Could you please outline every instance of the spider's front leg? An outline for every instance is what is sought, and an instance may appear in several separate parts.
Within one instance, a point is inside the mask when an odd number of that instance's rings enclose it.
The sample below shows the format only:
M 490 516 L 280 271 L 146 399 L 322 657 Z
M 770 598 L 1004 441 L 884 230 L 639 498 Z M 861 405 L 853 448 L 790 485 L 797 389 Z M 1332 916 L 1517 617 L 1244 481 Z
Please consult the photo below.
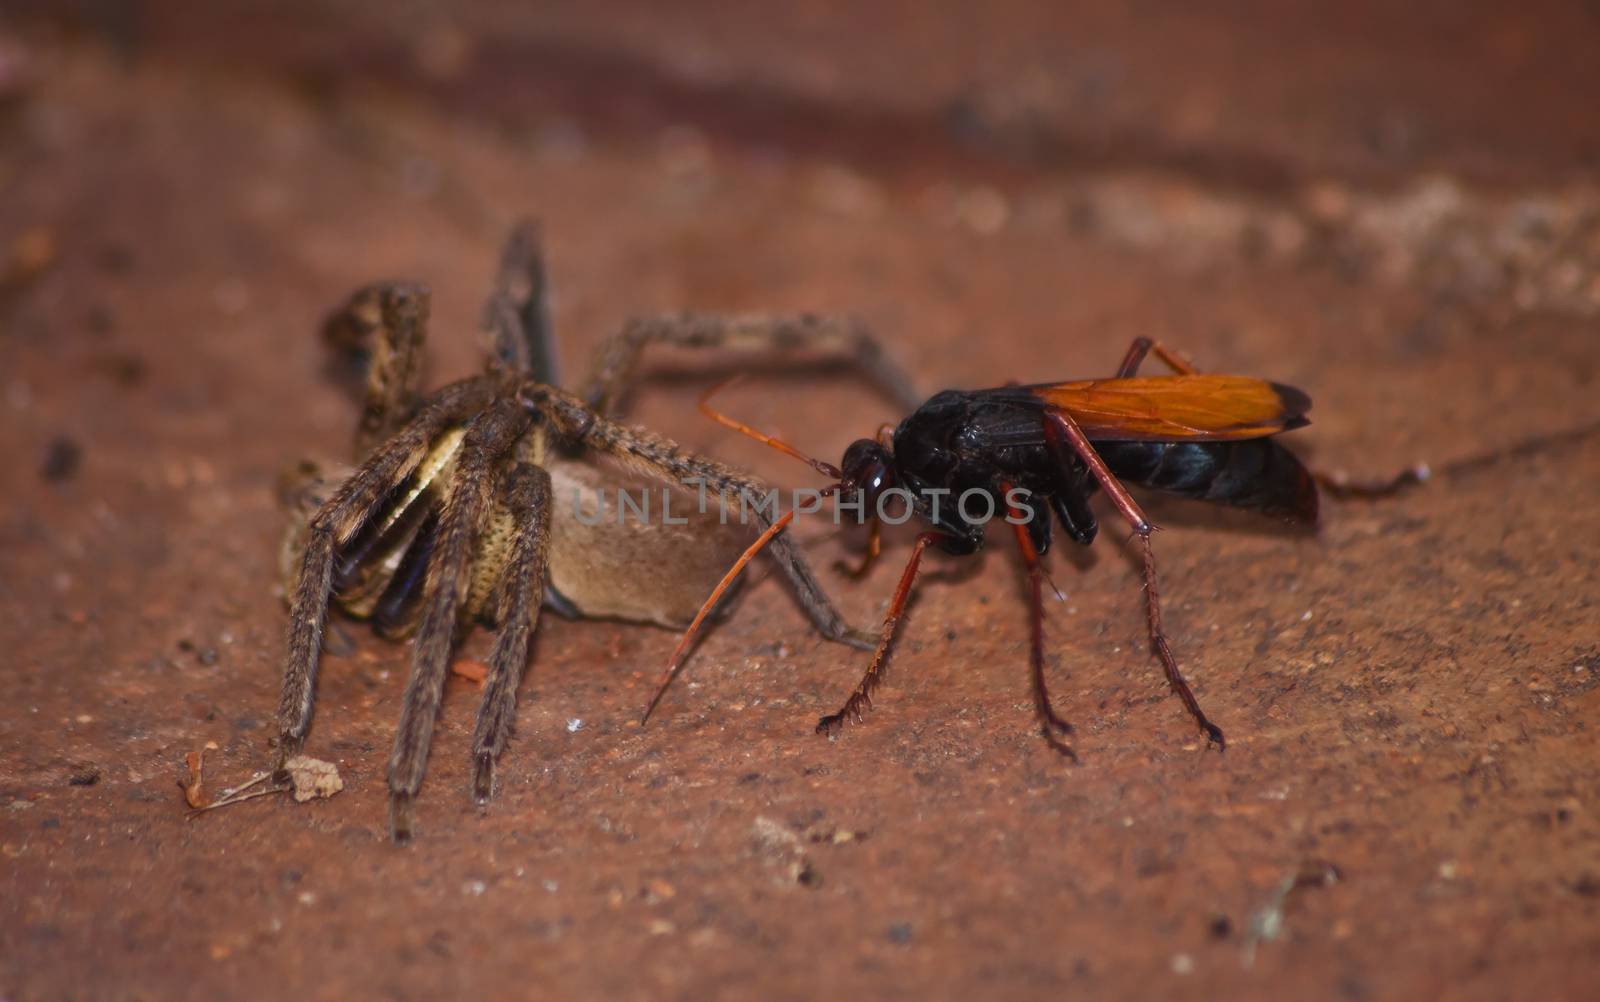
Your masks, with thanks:
M 851 318 L 811 314 L 726 316 L 710 314 L 684 314 L 634 319 L 620 333 L 604 341 L 596 351 L 596 367 L 578 395 L 596 412 L 609 417 L 621 411 L 642 353 L 649 345 L 665 345 L 683 348 L 752 351 L 822 350 L 839 353 L 909 411 L 922 401 L 904 370 L 894 361 L 866 326 Z
M 496 473 L 503 467 L 502 461 L 526 431 L 530 417 L 516 402 L 501 398 L 468 424 L 436 533 L 426 580 L 423 612 L 414 645 L 411 671 L 389 767 L 391 834 L 398 843 L 409 839 L 412 828 L 412 804 L 422 782 L 464 598 L 469 588 L 476 541 L 495 490 Z
M 427 287 L 414 283 L 391 282 L 374 284 L 357 291 L 323 322 L 322 337 L 331 350 L 329 363 L 339 382 L 356 381 L 362 407 L 354 438 L 355 461 L 360 463 L 415 418 L 421 409 L 420 389 L 430 296 Z M 295 577 L 306 541 L 306 526 L 337 485 L 351 475 L 349 469 L 306 458 L 279 475 L 279 496 L 290 516 L 280 561 L 289 593 L 293 594 Z M 365 617 L 371 610 L 360 608 L 364 601 L 377 599 L 376 593 L 353 601 L 349 579 L 338 584 L 343 609 Z M 381 589 L 389 580 L 372 561 L 356 561 L 363 584 Z M 335 626 L 333 649 L 350 644 Z
M 478 377 L 453 384 L 436 393 L 409 424 L 377 449 L 311 518 L 306 529 L 306 540 L 292 592 L 284 677 L 278 713 L 278 748 L 274 772 L 282 781 L 286 760 L 300 751 L 312 719 L 316 681 L 337 555 L 362 529 L 395 486 L 405 480 L 423 460 L 436 436 L 445 428 L 484 408 L 493 393 L 493 384 Z
M 551 541 L 550 526 L 553 495 L 550 476 L 543 468 L 519 462 L 502 478 L 500 503 L 512 513 L 517 528 L 498 587 L 499 614 L 496 618 L 500 629 L 492 654 L 473 739 L 474 793 L 480 805 L 492 795 L 496 761 L 504 750 L 514 725 L 517 689 L 527 662 L 528 645 L 536 627 L 543 599 Z

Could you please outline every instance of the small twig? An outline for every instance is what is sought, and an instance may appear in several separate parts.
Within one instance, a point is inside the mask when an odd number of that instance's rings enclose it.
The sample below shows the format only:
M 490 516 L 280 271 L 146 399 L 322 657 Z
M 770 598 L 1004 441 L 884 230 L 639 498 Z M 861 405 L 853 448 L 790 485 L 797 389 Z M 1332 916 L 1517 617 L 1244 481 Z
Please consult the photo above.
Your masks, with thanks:
M 223 790 L 219 795 L 220 798 L 225 799 L 231 798 L 244 791 L 261 783 L 269 777 L 271 773 L 263 771 L 258 773 L 251 779 L 245 783 L 235 787 Z
M 277 786 L 254 791 L 219 800 L 210 804 L 191 810 L 188 815 L 191 818 L 201 813 L 250 800 L 279 793 L 289 792 L 291 788 L 287 786 Z

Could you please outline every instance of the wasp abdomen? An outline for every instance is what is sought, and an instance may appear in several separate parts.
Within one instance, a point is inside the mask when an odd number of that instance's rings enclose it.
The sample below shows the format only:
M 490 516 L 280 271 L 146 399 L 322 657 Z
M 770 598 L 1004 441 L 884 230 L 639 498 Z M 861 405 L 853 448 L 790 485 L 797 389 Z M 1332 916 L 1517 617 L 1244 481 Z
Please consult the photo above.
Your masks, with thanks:
M 1096 442 L 1094 446 L 1114 474 L 1121 480 L 1155 490 L 1219 504 L 1251 509 L 1307 524 L 1316 522 L 1318 506 L 1317 490 L 1312 476 L 1294 455 L 1268 437 L 1233 441 L 1140 442 Z

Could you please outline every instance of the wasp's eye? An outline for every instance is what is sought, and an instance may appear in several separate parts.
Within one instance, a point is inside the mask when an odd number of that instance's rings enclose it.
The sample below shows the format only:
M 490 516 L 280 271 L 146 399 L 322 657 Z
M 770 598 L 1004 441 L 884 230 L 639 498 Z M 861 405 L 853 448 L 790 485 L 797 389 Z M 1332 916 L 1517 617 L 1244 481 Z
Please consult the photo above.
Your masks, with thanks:
M 843 476 L 842 484 L 845 490 L 861 490 L 868 513 L 874 511 L 879 494 L 895 485 L 895 473 L 892 455 L 885 446 L 875 440 L 861 439 L 851 444 L 845 452 L 841 461 Z

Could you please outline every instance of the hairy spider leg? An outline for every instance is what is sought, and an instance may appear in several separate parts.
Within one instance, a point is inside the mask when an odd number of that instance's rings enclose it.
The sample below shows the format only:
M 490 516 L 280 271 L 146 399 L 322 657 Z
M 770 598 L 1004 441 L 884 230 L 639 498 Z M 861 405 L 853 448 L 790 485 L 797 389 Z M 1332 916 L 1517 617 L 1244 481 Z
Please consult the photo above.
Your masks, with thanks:
M 348 367 L 361 376 L 361 410 L 353 440 L 354 457 L 358 462 L 412 419 L 421 404 L 421 385 L 424 367 L 424 346 L 431 297 L 427 287 L 416 283 L 394 282 L 373 284 L 360 289 L 323 322 L 323 338 Z
M 392 488 L 422 461 L 433 439 L 445 428 L 481 409 L 492 396 L 492 386 L 480 377 L 452 384 L 435 394 L 410 423 L 377 449 L 311 518 L 307 528 L 307 541 L 292 594 L 283 685 L 278 714 L 279 743 L 274 773 L 283 780 L 284 763 L 301 749 L 312 720 L 316 682 L 332 584 L 334 563 L 340 548 L 354 537 Z
M 549 306 L 550 292 L 542 244 L 542 230 L 536 222 L 522 219 L 514 227 L 502 251 L 493 287 L 483 309 L 482 334 L 488 358 L 500 367 L 552 385 L 559 384 L 559 365 Z
M 398 843 L 408 840 L 412 832 L 412 805 L 421 785 L 455 638 L 463 596 L 469 586 L 474 544 L 494 490 L 496 469 L 502 458 L 509 453 L 528 425 L 530 416 L 512 400 L 502 399 L 472 419 L 467 427 L 438 528 L 428 572 L 425 603 L 413 650 L 412 664 L 388 770 L 391 835 Z
M 595 367 L 578 394 L 594 411 L 609 415 L 622 409 L 624 394 L 645 348 L 652 344 L 694 349 L 775 350 L 789 351 L 815 349 L 839 351 L 906 410 L 913 409 L 921 400 L 908 376 L 892 359 L 866 326 L 853 319 L 811 314 L 780 316 L 759 314 L 739 316 L 681 314 L 631 319 L 620 333 L 600 344 Z
M 490 657 L 490 669 L 485 684 L 472 742 L 474 769 L 474 796 L 480 804 L 487 802 L 493 791 L 495 764 L 505 748 L 515 724 L 517 689 L 527 668 L 529 644 L 542 608 L 550 544 L 551 482 L 549 474 L 538 466 L 518 463 L 504 476 L 501 487 L 505 504 L 518 518 L 518 530 L 503 576 L 499 597 L 499 633 Z

